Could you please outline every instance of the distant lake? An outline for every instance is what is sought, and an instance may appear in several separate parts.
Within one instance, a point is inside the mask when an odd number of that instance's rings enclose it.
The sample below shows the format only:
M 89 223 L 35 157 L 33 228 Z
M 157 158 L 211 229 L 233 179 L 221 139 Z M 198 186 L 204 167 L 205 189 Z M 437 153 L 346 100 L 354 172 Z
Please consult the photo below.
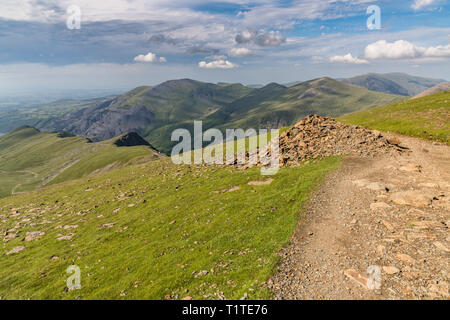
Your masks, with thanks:
M 0 136 L 4 135 L 5 134 L 0 132 Z

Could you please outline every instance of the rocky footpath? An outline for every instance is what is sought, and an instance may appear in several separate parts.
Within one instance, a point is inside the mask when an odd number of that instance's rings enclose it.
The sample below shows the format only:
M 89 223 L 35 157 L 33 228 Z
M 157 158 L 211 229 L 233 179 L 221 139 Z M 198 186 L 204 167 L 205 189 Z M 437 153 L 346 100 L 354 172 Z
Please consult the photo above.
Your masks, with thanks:
M 392 157 L 387 155 L 374 158 L 349 157 L 345 159 L 342 167 L 330 176 L 321 188 L 312 198 L 306 212 L 288 246 L 280 252 L 282 261 L 277 274 L 266 283 L 278 299 L 449 299 L 450 271 L 450 148 L 445 145 L 412 138 L 392 136 L 411 150 Z

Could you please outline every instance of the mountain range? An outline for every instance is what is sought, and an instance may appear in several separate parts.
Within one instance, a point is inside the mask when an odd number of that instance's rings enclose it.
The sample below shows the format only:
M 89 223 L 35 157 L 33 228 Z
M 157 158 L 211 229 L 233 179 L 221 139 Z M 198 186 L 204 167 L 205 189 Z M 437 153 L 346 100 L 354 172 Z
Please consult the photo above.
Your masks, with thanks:
M 401 96 L 382 93 L 351 85 L 329 78 L 320 78 L 288 87 L 273 82 L 261 88 L 250 88 L 240 84 L 219 83 L 215 84 L 186 79 L 168 81 L 156 86 L 147 86 L 139 87 L 118 97 L 103 101 L 98 101 L 71 112 L 40 123 L 40 128 L 47 130 L 66 131 L 98 141 L 106 140 L 129 131 L 135 131 L 148 140 L 155 148 L 167 154 L 175 143 L 171 141 L 171 132 L 178 128 L 192 129 L 194 120 L 203 120 L 203 130 L 214 127 L 223 130 L 227 128 L 277 128 L 292 124 L 306 115 L 313 113 L 320 115 L 336 117 L 348 113 L 403 100 Z
M 363 87 L 375 91 L 406 96 L 414 96 L 430 88 L 446 81 L 442 79 L 436 79 L 413 76 L 402 73 L 389 73 L 385 74 L 370 73 L 346 79 L 340 79 L 347 83 Z
M 62 100 L 40 106 L 7 108 L 0 109 L 0 132 L 8 132 L 22 125 L 29 125 L 45 131 L 63 131 L 88 138 L 94 141 L 104 141 L 131 131 L 136 131 L 158 150 L 168 154 L 175 143 L 170 140 L 172 131 L 178 128 L 192 129 L 194 120 L 203 120 L 203 130 L 214 127 L 223 130 L 230 128 L 255 129 L 268 128 L 278 128 L 293 124 L 308 114 L 337 117 L 349 113 L 400 101 L 444 82 L 443 80 L 417 77 L 399 73 L 381 74 L 372 73 L 352 78 L 337 80 L 325 77 L 304 82 L 294 82 L 287 84 L 270 83 L 264 86 L 247 86 L 237 83 L 207 83 L 189 79 L 173 80 L 154 86 L 140 86 L 122 95 L 86 100 Z

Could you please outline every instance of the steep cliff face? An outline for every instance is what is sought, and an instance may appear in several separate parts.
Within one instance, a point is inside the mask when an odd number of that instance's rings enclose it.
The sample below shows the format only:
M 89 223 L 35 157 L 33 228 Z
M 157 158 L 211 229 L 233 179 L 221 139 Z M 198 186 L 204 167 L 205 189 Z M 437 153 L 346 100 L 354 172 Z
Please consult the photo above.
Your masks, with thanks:
M 145 86 L 136 88 L 125 94 L 114 99 L 93 103 L 82 109 L 75 111 L 64 116 L 55 118 L 45 124 L 43 128 L 47 130 L 64 131 L 90 138 L 94 141 L 101 141 L 110 139 L 128 132 L 135 132 L 147 138 L 151 132 L 165 126 L 186 121 L 200 119 L 207 115 L 216 111 L 235 100 L 244 96 L 253 90 L 240 84 L 212 84 L 186 79 L 168 81 L 154 87 Z
M 94 141 L 100 141 L 109 139 L 127 132 L 134 131 L 144 128 L 150 124 L 155 117 L 153 113 L 144 106 L 140 105 L 136 105 L 129 108 L 122 108 L 120 99 L 114 99 L 112 100 L 95 104 L 89 107 L 70 114 L 64 118 L 54 120 L 47 126 L 52 129 L 69 132 L 90 138 Z

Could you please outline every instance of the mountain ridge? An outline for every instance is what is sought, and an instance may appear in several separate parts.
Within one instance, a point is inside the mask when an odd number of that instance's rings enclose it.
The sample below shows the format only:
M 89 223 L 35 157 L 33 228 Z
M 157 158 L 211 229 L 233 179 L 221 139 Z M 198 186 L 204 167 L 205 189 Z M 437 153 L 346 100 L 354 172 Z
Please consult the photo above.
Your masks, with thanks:
M 366 88 L 374 91 L 407 96 L 414 96 L 438 84 L 446 81 L 447 80 L 421 77 L 411 75 L 403 73 L 388 73 L 384 74 L 374 73 L 365 74 L 345 79 L 339 79 L 344 82 Z

